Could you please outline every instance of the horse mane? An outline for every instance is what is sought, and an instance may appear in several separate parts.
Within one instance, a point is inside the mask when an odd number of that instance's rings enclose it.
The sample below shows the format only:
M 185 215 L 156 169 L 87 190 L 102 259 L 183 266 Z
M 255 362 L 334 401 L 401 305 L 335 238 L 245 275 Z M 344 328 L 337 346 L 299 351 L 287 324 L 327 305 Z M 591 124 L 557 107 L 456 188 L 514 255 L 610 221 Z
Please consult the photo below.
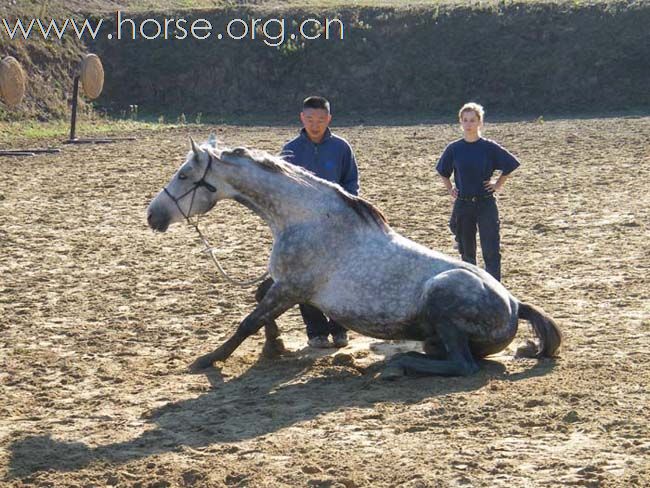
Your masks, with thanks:
M 338 194 L 350 208 L 356 212 L 362 219 L 369 223 L 374 223 L 386 232 L 389 230 L 389 225 L 387 219 L 381 211 L 370 202 L 360 197 L 348 193 L 344 191 L 337 186 Z
M 264 169 L 276 173 L 281 173 L 301 183 L 316 183 L 334 189 L 345 204 L 349 207 L 368 224 L 375 224 L 385 232 L 389 232 L 389 225 L 387 220 L 383 213 L 371 203 L 363 198 L 350 194 L 342 189 L 339 185 L 317 177 L 309 171 L 301 167 L 292 164 L 280 157 L 274 156 L 264 151 L 256 150 L 251 150 L 247 148 L 239 147 L 230 151 L 226 150 L 222 154 L 238 157 L 246 157 Z

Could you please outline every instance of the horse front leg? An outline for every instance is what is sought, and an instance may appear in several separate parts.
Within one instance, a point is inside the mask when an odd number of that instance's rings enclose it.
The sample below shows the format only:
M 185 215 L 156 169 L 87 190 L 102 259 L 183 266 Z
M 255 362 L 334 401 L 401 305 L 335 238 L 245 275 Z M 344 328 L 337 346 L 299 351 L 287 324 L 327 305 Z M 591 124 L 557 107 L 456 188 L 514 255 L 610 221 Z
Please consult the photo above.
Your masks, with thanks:
M 267 358 L 275 358 L 283 354 L 286 350 L 280 335 L 279 329 L 275 320 L 270 320 L 264 324 L 265 336 L 265 343 L 263 348 L 262 355 Z M 268 278 L 259 285 L 255 295 L 255 298 L 258 303 L 262 301 L 265 296 L 274 283 L 273 278 Z
M 283 341 L 280 337 L 280 332 L 275 320 L 270 320 L 264 324 L 265 336 L 265 342 L 263 347 L 262 354 L 265 358 L 272 359 L 281 356 L 286 350 Z
M 197 372 L 212 366 L 215 361 L 225 361 L 247 337 L 255 333 L 265 324 L 275 324 L 274 319 L 296 304 L 283 289 L 282 285 L 276 282 L 268 290 L 253 312 L 250 314 L 241 322 L 236 331 L 225 343 L 213 351 L 200 357 L 190 365 L 190 371 Z

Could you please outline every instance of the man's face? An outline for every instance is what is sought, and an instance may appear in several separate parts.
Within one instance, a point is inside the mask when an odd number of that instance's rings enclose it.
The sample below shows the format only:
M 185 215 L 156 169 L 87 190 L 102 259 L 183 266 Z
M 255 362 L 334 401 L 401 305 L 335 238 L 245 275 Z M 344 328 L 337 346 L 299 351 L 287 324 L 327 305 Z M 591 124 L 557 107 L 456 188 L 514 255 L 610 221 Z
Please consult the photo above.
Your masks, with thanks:
M 331 116 L 326 109 L 306 108 L 300 113 L 300 119 L 306 131 L 309 138 L 314 142 L 320 142 L 322 139 L 331 121 Z
M 466 110 L 461 114 L 460 123 L 466 137 L 467 136 L 477 136 L 482 124 L 477 114 L 472 110 Z

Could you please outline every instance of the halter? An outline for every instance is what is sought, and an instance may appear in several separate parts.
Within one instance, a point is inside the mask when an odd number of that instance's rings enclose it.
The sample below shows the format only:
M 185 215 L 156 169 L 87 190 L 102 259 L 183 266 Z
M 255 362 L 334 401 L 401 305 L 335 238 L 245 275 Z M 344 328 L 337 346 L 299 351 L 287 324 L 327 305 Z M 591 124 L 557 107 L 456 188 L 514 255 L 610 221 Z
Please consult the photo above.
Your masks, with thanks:
M 216 187 L 207 182 L 205 178 L 212 166 L 212 156 L 208 153 L 209 160 L 205 170 L 201 178 L 192 184 L 194 185 L 179 197 L 174 197 L 165 186 L 163 190 L 175 204 L 180 212 L 186 220 L 187 222 L 191 224 L 189 217 L 192 209 L 196 193 L 196 192 L 200 187 L 204 187 L 213 194 L 217 191 Z M 190 205 L 187 215 L 184 213 L 179 202 L 190 193 L 192 194 Z
M 190 220 L 191 211 L 193 206 L 197 190 L 202 187 L 207 189 L 210 193 L 216 193 L 217 188 L 206 181 L 206 177 L 212 166 L 212 156 L 208 154 L 209 160 L 202 176 L 199 180 L 195 181 L 190 189 L 178 197 L 173 196 L 166 186 L 162 189 L 165 193 L 174 203 L 189 225 L 194 228 L 202 241 L 205 247 L 201 252 L 208 253 L 222 276 L 231 283 L 240 286 L 248 286 L 263 281 L 268 275 L 268 270 L 261 276 L 252 280 L 246 281 L 240 281 L 232 279 L 224 270 L 219 263 L 214 253 L 214 249 L 198 227 L 198 215 L 195 223 Z M 180 205 L 180 201 L 191 193 L 190 205 L 187 214 L 182 209 Z

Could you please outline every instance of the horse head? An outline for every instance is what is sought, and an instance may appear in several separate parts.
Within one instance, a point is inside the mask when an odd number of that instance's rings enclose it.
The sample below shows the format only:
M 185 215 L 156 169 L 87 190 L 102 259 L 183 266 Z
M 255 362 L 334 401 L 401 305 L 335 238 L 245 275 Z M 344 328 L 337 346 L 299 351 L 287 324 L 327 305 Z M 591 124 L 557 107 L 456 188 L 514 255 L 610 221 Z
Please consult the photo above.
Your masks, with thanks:
M 150 227 L 157 231 L 165 232 L 171 224 L 185 220 L 189 220 L 192 216 L 206 213 L 214 207 L 218 201 L 229 196 L 230 192 L 229 186 L 220 176 L 220 153 L 217 147 L 216 139 L 212 134 L 207 143 L 197 145 L 194 140 L 190 138 L 191 148 L 186 157 L 185 161 L 173 176 L 169 182 L 150 203 L 147 213 L 147 219 Z

